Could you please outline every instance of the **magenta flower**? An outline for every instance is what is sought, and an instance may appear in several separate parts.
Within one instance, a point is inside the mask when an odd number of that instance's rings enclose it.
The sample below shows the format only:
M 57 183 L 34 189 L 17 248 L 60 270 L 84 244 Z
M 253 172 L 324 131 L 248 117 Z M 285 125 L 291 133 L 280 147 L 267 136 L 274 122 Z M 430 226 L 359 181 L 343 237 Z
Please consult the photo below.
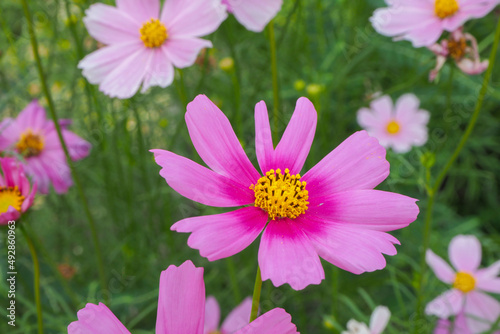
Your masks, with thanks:
M 244 207 L 228 213 L 183 219 L 172 226 L 172 230 L 191 233 L 187 243 L 190 247 L 200 250 L 200 254 L 212 261 L 231 256 L 248 247 L 263 231 L 258 257 L 263 280 L 271 279 L 275 287 L 287 283 L 299 291 L 310 284 L 319 284 L 325 276 L 319 256 L 342 269 L 358 274 L 384 268 L 386 264 L 383 254 L 393 255 L 397 252 L 393 244 L 399 241 L 385 232 L 407 226 L 416 219 L 419 211 L 414 199 L 397 194 L 372 189 L 389 175 L 389 163 L 385 160 L 386 150 L 364 131 L 355 133 L 304 175 L 299 174 L 307 157 L 315 133 L 317 114 L 311 102 L 305 98 L 298 99 L 295 111 L 279 144 L 274 149 L 266 106 L 264 102 L 258 103 L 255 110 L 256 134 L 256 153 L 262 174 L 257 171 L 246 155 L 227 118 L 206 96 L 200 95 L 187 106 L 186 120 L 191 139 L 199 155 L 211 170 L 190 160 L 165 150 L 152 150 L 157 163 L 162 167 L 160 174 L 175 191 L 190 199 L 206 205 L 218 207 Z
M 275 17 L 282 7 L 283 0 L 222 0 L 222 4 L 226 5 L 228 13 L 233 13 L 237 20 L 247 29 L 251 31 L 258 32 L 263 31 L 267 24 Z
M 156 328 L 156 334 L 203 334 L 205 318 L 205 287 L 203 279 L 203 268 L 196 268 L 191 261 L 187 261 L 178 267 L 171 265 L 161 273 Z M 121 334 L 130 333 L 109 309 L 103 304 L 95 305 L 90 303 L 78 312 L 78 321 L 72 322 L 68 327 L 68 334 Z M 296 326 L 291 322 L 291 317 L 284 309 L 276 308 L 261 316 L 234 334 L 297 334 Z
M 250 317 L 252 304 L 252 300 L 249 296 L 245 300 L 229 313 L 219 330 L 220 312 L 219 305 L 215 297 L 209 296 L 206 301 L 205 308 L 205 317 L 204 334 L 231 334 L 247 325 L 248 325 Z
M 382 35 L 394 37 L 411 41 L 414 47 L 430 46 L 436 42 L 444 31 L 453 32 L 470 19 L 483 17 L 489 13 L 495 6 L 499 4 L 499 0 L 402 0 L 398 1 L 390 0 L 385 0 L 389 7 L 385 8 L 380 8 L 376 10 L 370 20 L 376 31 Z
M 347 323 L 347 331 L 343 331 L 342 334 L 381 334 L 385 329 L 390 319 L 391 313 L 387 307 L 383 306 L 377 306 L 374 310 L 370 318 L 370 322 L 369 327 L 365 324 L 352 319 Z
M 475 236 L 460 235 L 453 238 L 449 245 L 449 258 L 456 271 L 451 268 L 445 261 L 430 250 L 427 251 L 426 258 L 427 263 L 432 269 L 439 280 L 452 285 L 452 289 L 447 291 L 429 303 L 426 307 L 426 314 L 435 315 L 443 319 L 465 312 L 467 327 L 474 333 L 480 333 L 488 330 L 493 322 L 500 316 L 500 303 L 495 299 L 484 293 L 483 291 L 496 293 L 500 293 L 500 261 L 496 262 L 487 268 L 478 269 L 481 261 L 481 244 Z
M 107 46 L 85 57 L 78 66 L 90 83 L 99 85 L 100 90 L 108 96 L 122 98 L 132 97 L 142 84 L 142 94 L 151 86 L 168 87 L 174 80 L 174 67 L 184 68 L 192 65 L 201 49 L 212 47 L 212 42 L 198 38 L 215 31 L 227 16 L 226 9 L 219 0 L 190 0 L 188 4 L 184 1 L 176 0 L 166 0 L 160 14 L 160 0 L 117 0 L 117 8 L 100 3 L 92 5 L 86 12 L 84 22 L 90 35 Z
M 430 115 L 428 111 L 419 109 L 420 101 L 414 94 L 405 94 L 398 99 L 395 106 L 389 96 L 382 96 L 372 101 L 369 108 L 361 108 L 357 114 L 357 119 L 360 126 L 367 130 L 370 135 L 378 139 L 380 144 L 387 148 L 391 148 L 398 153 L 405 153 L 411 150 L 412 146 L 422 146 L 427 142 L 428 136 L 427 125 Z
M 53 122 L 47 119 L 45 111 L 35 99 L 14 119 L 8 118 L 0 123 L 0 152 L 11 150 L 22 156 L 25 172 L 32 177 L 37 184 L 40 193 L 48 193 L 50 183 L 57 193 L 65 193 L 72 184 L 71 174 Z M 60 120 L 61 130 L 72 160 L 79 160 L 85 158 L 90 152 L 91 144 L 67 129 L 71 122 L 70 120 Z
M 32 188 L 30 182 L 25 175 L 22 165 L 14 159 L 10 158 L 0 158 L 0 166 L 1 170 L 0 179 L 0 225 L 5 225 L 10 221 L 19 219 L 22 213 L 26 212 L 33 202 L 37 187 L 36 183 L 34 183 Z

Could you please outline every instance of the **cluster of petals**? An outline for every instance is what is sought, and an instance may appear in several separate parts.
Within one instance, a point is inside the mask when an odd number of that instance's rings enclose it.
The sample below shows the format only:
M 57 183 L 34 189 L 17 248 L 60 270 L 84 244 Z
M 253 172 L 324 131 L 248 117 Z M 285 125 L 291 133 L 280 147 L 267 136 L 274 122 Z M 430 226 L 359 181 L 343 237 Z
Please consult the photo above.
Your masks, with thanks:
M 467 323 L 467 319 L 464 312 L 460 312 L 454 319 L 454 321 L 450 321 L 449 319 L 439 319 L 433 333 L 436 334 L 480 334 L 469 329 Z M 500 331 L 496 331 L 491 334 L 500 334 Z
M 57 193 L 65 193 L 72 184 L 71 173 L 53 121 L 47 119 L 45 109 L 34 99 L 15 119 L 7 118 L 0 123 L 0 152 L 8 153 L 13 152 L 21 157 L 25 172 L 37 183 L 39 192 L 48 193 L 51 183 Z M 72 122 L 66 119 L 59 122 L 64 140 L 68 148 L 69 154 L 72 160 L 81 160 L 90 154 L 91 144 L 67 129 Z
M 374 190 L 389 174 L 389 164 L 385 158 L 386 150 L 365 131 L 354 133 L 300 178 L 308 193 L 308 209 L 295 218 L 279 216 L 271 220 L 268 211 L 256 206 L 256 194 L 252 188 L 262 176 L 279 169 L 296 176 L 302 169 L 313 141 L 317 120 L 317 114 L 311 101 L 301 97 L 279 144 L 274 149 L 266 104 L 260 101 L 255 107 L 256 155 L 262 174 L 257 171 L 245 153 L 226 116 L 205 96 L 201 95 L 188 105 L 185 118 L 191 139 L 196 150 L 208 168 L 168 151 L 158 149 L 152 150 L 157 163 L 162 167 L 160 174 L 173 189 L 183 196 L 205 205 L 217 207 L 243 207 L 231 212 L 183 219 L 172 226 L 172 230 L 191 234 L 187 241 L 189 246 L 200 251 L 201 255 L 212 261 L 231 256 L 245 249 L 262 233 L 258 256 L 263 281 L 270 279 L 276 287 L 286 283 L 298 291 L 311 284 L 319 284 L 325 277 L 320 257 L 341 268 L 356 274 L 382 269 L 387 265 L 383 254 L 395 255 L 398 240 L 386 232 L 406 227 L 417 218 L 419 210 L 415 199 L 391 192 Z
M 375 99 L 370 103 L 370 108 L 361 108 L 357 113 L 357 118 L 359 125 L 367 131 L 372 136 L 378 139 L 379 143 L 386 148 L 391 148 L 398 153 L 405 153 L 411 150 L 412 146 L 422 146 L 427 142 L 428 136 L 427 124 L 429 120 L 430 116 L 428 111 L 420 109 L 420 100 L 413 94 L 405 94 L 400 97 L 394 106 L 390 97 L 385 95 Z
M 220 307 L 214 296 L 208 296 L 206 300 L 205 309 L 205 315 L 204 334 L 231 334 L 242 328 L 248 324 L 252 305 L 252 299 L 249 297 L 245 298 L 240 304 L 229 313 L 219 328 L 220 316 Z
M 222 0 L 222 3 L 227 6 L 227 11 L 233 14 L 240 23 L 248 30 L 256 32 L 261 32 L 271 20 L 280 10 L 282 6 L 283 0 Z
M 156 326 L 155 334 L 204 334 L 206 321 L 205 308 L 205 286 L 203 278 L 203 268 L 196 268 L 191 261 L 187 261 L 178 267 L 171 265 L 161 273 Z M 77 312 L 78 320 L 71 323 L 68 327 L 68 334 L 123 334 L 130 333 L 111 311 L 102 302 L 97 305 L 88 303 L 86 307 Z M 291 316 L 280 308 L 275 308 L 249 323 L 250 313 L 246 322 L 231 325 L 234 334 L 298 334 L 296 327 L 291 321 Z
M 486 15 L 500 3 L 500 0 L 386 0 L 388 7 L 384 8 L 380 8 L 376 10 L 370 20 L 373 26 L 377 32 L 383 35 L 411 41 L 414 47 L 430 46 L 438 41 L 441 35 L 445 31 L 452 32 L 456 30 L 470 19 L 483 17 Z
M 473 75 L 481 74 L 483 72 L 488 68 L 489 62 L 488 60 L 481 61 L 476 40 L 470 33 L 463 33 L 463 29 L 460 28 L 450 34 L 449 39 L 443 39 L 442 41 L 431 46 L 429 48 L 437 57 L 436 67 L 430 72 L 429 81 L 434 81 L 436 77 L 448 58 L 453 59 L 460 70 L 466 74 Z M 470 41 L 470 46 L 466 44 Z
M 427 264 L 432 268 L 438 279 L 445 283 L 452 285 L 452 289 L 445 292 L 429 303 L 426 307 L 426 313 L 444 319 L 454 316 L 460 315 L 458 320 L 460 325 L 460 317 L 464 316 L 466 327 L 473 333 L 481 333 L 490 329 L 492 323 L 500 317 L 500 303 L 494 298 L 483 292 L 500 293 L 500 260 L 486 268 L 478 269 L 481 262 L 481 244 L 475 236 L 465 235 L 458 235 L 452 239 L 449 245 L 449 258 L 456 271 L 445 261 L 430 250 L 427 251 L 426 258 Z
M 24 172 L 23 167 L 19 162 L 12 158 L 0 158 L 0 166 L 1 170 L 0 179 L 0 225 L 4 225 L 12 220 L 16 220 L 32 205 L 37 188 L 36 182 L 32 187 Z
M 374 310 L 370 318 L 369 328 L 366 324 L 352 319 L 347 323 L 347 331 L 343 331 L 342 334 L 381 334 L 385 329 L 389 321 L 391 315 L 390 311 L 387 307 L 383 306 L 377 306 Z

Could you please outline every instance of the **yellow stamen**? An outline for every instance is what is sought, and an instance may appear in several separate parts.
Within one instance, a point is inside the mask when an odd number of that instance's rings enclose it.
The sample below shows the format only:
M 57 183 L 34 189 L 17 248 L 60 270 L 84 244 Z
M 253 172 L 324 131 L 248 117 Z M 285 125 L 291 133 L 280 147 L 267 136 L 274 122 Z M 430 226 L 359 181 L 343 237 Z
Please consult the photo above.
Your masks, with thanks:
M 39 155 L 42 151 L 44 147 L 44 141 L 42 136 L 38 134 L 33 133 L 30 128 L 28 130 L 21 134 L 21 139 L 16 143 L 16 148 L 17 152 L 25 157 L 31 157 Z
M 465 272 L 458 272 L 456 275 L 453 285 L 454 288 L 459 290 L 465 293 L 467 293 L 475 289 L 475 281 L 474 277 L 470 274 Z
M 459 60 L 464 57 L 467 48 L 466 39 L 463 37 L 457 41 L 451 38 L 448 42 L 448 47 L 449 55 L 455 59 L 455 60 Z
M 439 18 L 443 19 L 447 17 L 453 16 L 459 9 L 459 6 L 457 0 L 436 0 L 435 3 L 435 13 Z
M 20 191 L 19 191 L 17 186 L 13 187 L 0 187 L 0 214 L 7 212 L 11 205 L 16 211 L 21 211 L 21 207 L 25 197 L 21 195 Z
M 167 28 L 157 19 L 151 19 L 150 21 L 146 21 L 140 29 L 141 39 L 146 47 L 151 48 L 155 48 L 161 46 L 165 41 L 168 37 Z
M 392 120 L 392 121 L 388 123 L 387 128 L 387 132 L 390 134 L 396 134 L 400 131 L 400 127 L 399 123 L 394 120 Z
M 291 218 L 296 218 L 308 209 L 308 191 L 305 189 L 306 185 L 306 181 L 300 181 L 301 176 L 298 174 L 290 176 L 289 169 L 286 169 L 284 175 L 279 168 L 275 172 L 272 168 L 266 175 L 260 178 L 255 185 L 251 185 L 250 189 L 254 190 L 255 194 L 255 207 L 259 207 L 268 212 L 270 219 L 282 218 L 286 217 Z

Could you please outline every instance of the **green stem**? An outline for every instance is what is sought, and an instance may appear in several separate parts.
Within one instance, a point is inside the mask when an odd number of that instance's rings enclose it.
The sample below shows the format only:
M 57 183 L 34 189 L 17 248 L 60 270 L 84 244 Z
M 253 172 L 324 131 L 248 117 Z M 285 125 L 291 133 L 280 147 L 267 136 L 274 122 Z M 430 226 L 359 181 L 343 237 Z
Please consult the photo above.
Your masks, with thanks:
M 33 242 L 25 229 L 20 224 L 20 228 L 26 239 L 31 255 L 33 261 L 34 283 L 35 302 L 36 306 L 37 317 L 38 333 L 43 334 L 43 319 L 41 302 L 40 293 L 40 270 L 38 258 L 35 247 L 34 248 Z
M 279 86 L 278 77 L 277 60 L 276 43 L 274 29 L 274 19 L 268 25 L 268 29 L 270 46 L 271 68 L 272 74 L 273 96 L 273 121 L 274 119 L 273 136 L 276 143 L 278 136 L 278 131 L 279 109 Z
M 234 296 L 237 303 L 241 302 L 241 296 L 239 288 L 239 286 L 237 278 L 233 259 L 231 257 L 227 257 L 229 258 L 226 258 L 226 263 L 233 291 Z
M 97 259 L 101 284 L 104 291 L 108 292 L 100 247 L 94 220 L 92 215 L 78 175 L 75 168 L 72 160 L 69 154 L 68 148 L 64 140 L 52 97 L 49 89 L 48 88 L 47 82 L 38 50 L 38 44 L 35 32 L 34 32 L 31 14 L 26 0 L 22 0 L 23 7 L 28 26 L 32 48 L 37 67 L 38 72 L 43 90 L 48 103 L 50 113 L 55 127 L 69 167 L 81 200 L 91 231 L 92 236 L 94 243 Z M 108 296 L 106 292 L 104 295 L 105 302 L 108 303 Z
M 257 268 L 256 280 L 255 281 L 253 296 L 252 301 L 252 305 L 250 318 L 250 322 L 251 322 L 257 318 L 258 314 L 260 300 L 262 285 L 261 273 L 259 265 Z

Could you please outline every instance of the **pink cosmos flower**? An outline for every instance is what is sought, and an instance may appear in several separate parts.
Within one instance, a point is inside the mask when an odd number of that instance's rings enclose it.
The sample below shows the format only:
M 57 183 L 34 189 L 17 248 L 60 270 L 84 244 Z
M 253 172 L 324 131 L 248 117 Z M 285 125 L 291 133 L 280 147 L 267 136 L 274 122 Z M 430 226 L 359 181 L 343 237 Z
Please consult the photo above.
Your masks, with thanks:
M 500 261 L 496 262 L 487 268 L 478 269 L 481 261 L 481 244 L 475 236 L 458 235 L 451 240 L 449 247 L 449 258 L 456 271 L 451 268 L 445 261 L 430 250 L 427 251 L 426 260 L 440 281 L 452 285 L 452 289 L 447 291 L 429 303 L 426 307 L 426 314 L 435 315 L 442 319 L 445 319 L 463 312 L 466 318 L 467 327 L 474 333 L 480 333 L 488 330 L 493 322 L 500 316 L 500 303 L 495 299 L 484 293 L 483 291 L 496 293 L 500 293 Z
M 369 108 L 361 108 L 357 114 L 357 119 L 360 126 L 367 130 L 370 135 L 378 139 L 380 144 L 387 148 L 391 147 L 396 153 L 405 153 L 411 150 L 412 146 L 423 146 L 428 140 L 427 125 L 430 115 L 428 111 L 419 109 L 420 101 L 414 94 L 405 94 L 398 99 L 395 106 L 389 96 L 382 96 L 372 101 Z
M 84 22 L 90 35 L 107 46 L 85 57 L 78 66 L 90 83 L 99 85 L 100 90 L 108 96 L 122 98 L 132 97 L 142 84 L 142 94 L 151 86 L 168 87 L 174 80 L 174 67 L 184 68 L 192 65 L 201 49 L 212 47 L 212 42 L 198 38 L 215 31 L 227 16 L 226 9 L 219 0 L 190 0 L 188 4 L 185 0 L 166 0 L 160 14 L 160 0 L 116 0 L 117 8 L 100 3 L 92 5 L 86 12 Z
M 50 183 L 57 193 L 65 193 L 72 184 L 71 173 L 66 161 L 65 155 L 59 140 L 53 121 L 47 119 L 45 111 L 35 99 L 15 119 L 7 118 L 0 125 L 0 152 L 12 150 L 23 157 L 23 164 L 26 173 L 31 176 L 38 185 L 40 193 L 48 193 Z M 85 158 L 90 152 L 91 144 L 67 129 L 72 120 L 60 120 L 61 130 L 72 160 L 79 160 Z
M 488 68 L 489 62 L 488 60 L 481 61 L 480 58 L 476 39 L 471 34 L 467 33 L 464 34 L 462 27 L 450 34 L 450 38 L 442 40 L 441 43 L 437 43 L 428 48 L 437 56 L 437 63 L 435 68 L 430 72 L 429 81 L 433 82 L 442 67 L 443 67 L 447 59 L 450 58 L 454 60 L 458 68 L 463 72 L 470 75 L 474 75 L 482 73 Z M 470 42 L 471 46 L 467 46 L 467 42 Z
M 467 319 L 464 312 L 460 312 L 455 318 L 453 322 L 449 320 L 445 319 L 439 319 L 435 329 L 434 330 L 434 334 L 478 334 L 481 332 L 474 332 L 469 329 L 467 325 Z M 492 334 L 500 334 L 500 331 L 496 331 Z
M 1 170 L 0 179 L 0 225 L 4 225 L 13 220 L 17 220 L 33 203 L 37 187 L 36 183 L 34 183 L 32 188 L 30 182 L 25 175 L 22 165 L 14 159 L 10 158 L 0 158 L 0 166 Z
M 226 5 L 228 12 L 233 13 L 237 20 L 247 29 L 251 31 L 258 32 L 263 31 L 266 26 L 277 14 L 281 9 L 283 0 L 222 0 L 222 4 Z
M 203 279 L 203 268 L 196 268 L 191 261 L 187 261 L 178 267 L 172 265 L 161 273 L 156 328 L 156 334 L 203 334 L 205 318 L 205 287 Z M 68 327 L 68 334 L 123 334 L 130 333 L 109 309 L 103 304 L 95 305 L 90 303 L 78 312 L 78 321 L 72 322 Z M 297 334 L 296 326 L 291 322 L 291 317 L 284 309 L 276 308 L 259 317 L 239 330 L 234 334 Z
M 313 141 L 317 120 L 317 114 L 311 102 L 305 98 L 298 99 L 295 111 L 279 144 L 274 149 L 266 104 L 260 101 L 255 108 L 256 154 L 262 174 L 257 171 L 246 155 L 227 118 L 206 96 L 200 95 L 187 106 L 186 123 L 193 143 L 199 155 L 210 169 L 168 151 L 156 149 L 152 151 L 158 164 L 162 167 L 160 174 L 173 189 L 185 197 L 206 205 L 218 207 L 244 207 L 227 213 L 183 219 L 172 226 L 172 230 L 191 233 L 187 243 L 190 247 L 200 250 L 200 254 L 212 261 L 231 256 L 248 247 L 263 231 L 258 257 L 263 280 L 270 279 L 276 287 L 288 282 L 297 291 L 311 284 L 319 284 L 325 275 L 319 257 L 343 269 L 357 274 L 384 268 L 386 264 L 383 254 L 393 255 L 397 252 L 393 244 L 399 241 L 385 232 L 407 226 L 416 219 L 419 210 L 415 199 L 389 192 L 372 190 L 389 175 L 389 163 L 385 160 L 386 150 L 363 130 L 352 135 L 303 176 L 299 174 L 303 166 Z
M 209 296 L 206 301 L 205 308 L 205 317 L 204 334 L 231 334 L 235 332 L 248 324 L 250 318 L 252 303 L 252 299 L 248 297 L 239 305 L 229 313 L 219 330 L 220 310 L 217 300 L 213 296 Z
M 342 334 L 381 334 L 386 328 L 390 318 L 391 314 L 390 310 L 384 306 L 377 306 L 374 310 L 371 316 L 370 321 L 370 325 L 369 327 L 365 324 L 352 319 L 347 323 L 347 331 L 343 331 Z
M 444 31 L 454 31 L 464 24 L 468 19 L 485 17 L 495 6 L 499 4 L 499 0 L 385 0 L 389 7 L 385 8 L 380 8 L 376 10 L 370 20 L 376 31 L 381 34 L 411 41 L 414 47 L 430 46 L 437 41 Z

